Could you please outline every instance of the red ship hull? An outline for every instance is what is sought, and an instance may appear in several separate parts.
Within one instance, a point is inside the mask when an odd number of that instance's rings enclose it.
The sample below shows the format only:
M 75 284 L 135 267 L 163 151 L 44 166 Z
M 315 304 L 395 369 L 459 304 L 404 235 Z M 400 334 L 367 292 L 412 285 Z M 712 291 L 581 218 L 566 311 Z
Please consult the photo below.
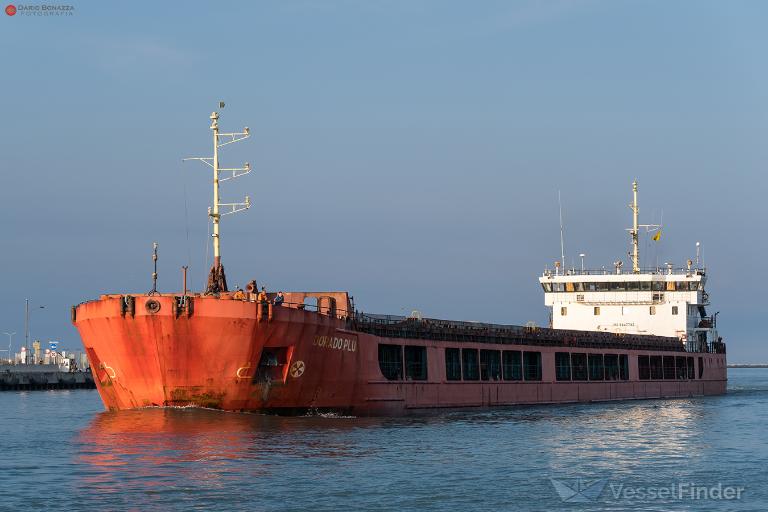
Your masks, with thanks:
M 248 300 L 233 300 L 229 293 L 220 297 L 196 296 L 185 301 L 170 295 L 137 296 L 128 301 L 122 296 L 108 296 L 73 307 L 73 322 L 79 331 L 91 364 L 98 390 L 107 410 L 117 410 L 156 406 L 196 406 L 227 410 L 297 413 L 308 411 L 334 411 L 357 415 L 402 415 L 444 408 L 490 407 L 521 404 L 562 403 L 709 395 L 725 393 L 727 380 L 725 354 L 711 351 L 695 353 L 661 351 L 615 346 L 609 348 L 505 342 L 502 347 L 498 343 L 380 336 L 354 329 L 344 314 L 333 309 L 310 311 L 299 307 L 260 305 Z M 501 373 L 472 380 L 447 380 L 446 348 L 475 349 L 489 353 L 495 351 L 535 351 L 540 354 L 540 373 L 535 381 L 502 379 Z M 624 379 L 592 381 L 557 380 L 555 364 L 555 353 L 601 354 L 610 352 L 628 362 Z M 386 379 L 381 365 L 379 345 L 398 347 L 424 347 L 424 379 L 418 380 L 398 375 Z M 642 378 L 639 360 L 650 355 L 687 359 L 690 369 L 669 379 Z

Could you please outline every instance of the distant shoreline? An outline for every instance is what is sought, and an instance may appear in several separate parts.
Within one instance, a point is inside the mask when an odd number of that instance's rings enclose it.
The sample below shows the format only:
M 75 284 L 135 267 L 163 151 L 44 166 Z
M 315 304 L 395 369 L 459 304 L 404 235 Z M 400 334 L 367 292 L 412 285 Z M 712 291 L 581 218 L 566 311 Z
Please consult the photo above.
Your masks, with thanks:
M 727 365 L 727 368 L 768 368 L 768 363 L 752 364 L 747 364 L 733 363 Z

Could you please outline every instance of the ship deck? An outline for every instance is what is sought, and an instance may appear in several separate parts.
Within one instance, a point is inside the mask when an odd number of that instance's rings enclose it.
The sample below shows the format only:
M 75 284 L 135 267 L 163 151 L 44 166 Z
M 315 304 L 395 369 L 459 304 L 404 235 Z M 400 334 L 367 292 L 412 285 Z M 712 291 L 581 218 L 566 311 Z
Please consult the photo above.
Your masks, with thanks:
M 565 330 L 536 327 L 447 320 L 358 313 L 350 321 L 350 329 L 382 337 L 457 342 L 571 347 L 609 349 L 684 352 L 690 351 L 679 338 L 590 331 Z M 725 343 L 711 343 L 696 352 L 725 353 Z
M 488 343 L 504 345 L 520 345 L 625 350 L 635 350 L 724 354 L 727 350 L 724 342 L 702 344 L 694 349 L 675 337 L 604 332 L 556 329 L 533 326 L 525 326 L 413 317 L 358 312 L 352 307 L 346 310 L 319 301 L 337 295 L 340 303 L 349 305 L 346 292 L 285 292 L 287 300 L 281 306 L 285 308 L 305 310 L 309 313 L 335 317 L 345 322 L 347 329 L 386 338 L 425 340 L 440 342 Z M 248 293 L 244 300 L 257 306 L 255 294 Z M 156 297 L 174 297 L 177 301 L 182 297 L 172 293 L 157 293 Z M 307 297 L 321 298 L 314 305 L 303 302 Z M 117 294 L 104 294 L 101 299 L 125 297 Z M 203 298 L 204 294 L 187 294 L 188 298 Z M 220 295 L 229 299 L 234 294 L 230 293 Z M 268 304 L 264 304 L 265 315 Z M 275 294 L 270 294 L 270 301 Z

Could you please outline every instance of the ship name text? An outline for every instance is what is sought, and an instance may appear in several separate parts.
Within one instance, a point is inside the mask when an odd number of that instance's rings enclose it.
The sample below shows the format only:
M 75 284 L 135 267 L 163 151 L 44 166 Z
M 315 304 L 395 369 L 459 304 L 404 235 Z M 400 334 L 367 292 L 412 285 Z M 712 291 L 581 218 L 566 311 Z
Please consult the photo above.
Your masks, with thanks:
M 357 340 L 355 339 L 337 337 L 327 336 L 316 336 L 313 341 L 313 345 L 322 348 L 338 350 L 342 351 L 355 352 L 356 350 Z

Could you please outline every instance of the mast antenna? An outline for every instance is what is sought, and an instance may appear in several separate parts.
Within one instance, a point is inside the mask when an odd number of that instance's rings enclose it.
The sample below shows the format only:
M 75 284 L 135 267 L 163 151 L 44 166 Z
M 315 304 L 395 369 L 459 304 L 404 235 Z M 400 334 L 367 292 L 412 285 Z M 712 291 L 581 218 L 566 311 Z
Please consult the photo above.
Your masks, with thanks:
M 695 245 L 696 247 L 696 268 L 698 269 L 700 266 L 701 245 L 701 244 L 698 240 Z
M 630 232 L 632 247 L 631 257 L 632 263 L 632 270 L 635 274 L 640 273 L 639 254 L 639 228 L 645 228 L 647 232 L 660 228 L 660 225 L 652 224 L 639 224 L 638 221 L 639 217 L 638 192 L 638 183 L 636 179 L 633 183 L 633 201 L 629 206 L 633 213 L 633 227 L 626 230 Z
M 639 209 L 637 201 L 637 197 L 638 185 L 636 179 L 633 183 L 633 203 L 629 205 L 633 213 L 633 227 L 630 231 L 632 246 L 632 259 L 633 273 L 639 273 L 639 254 L 638 231 L 638 219 Z
M 208 214 L 212 221 L 213 227 L 213 233 L 214 261 L 209 274 L 206 293 L 213 294 L 227 291 L 227 284 L 223 266 L 221 262 L 219 223 L 222 216 L 236 213 L 250 208 L 251 204 L 249 196 L 245 196 L 244 203 L 220 203 L 219 181 L 225 181 L 243 176 L 251 172 L 250 164 L 246 162 L 242 168 L 220 168 L 219 163 L 219 148 L 246 139 L 250 136 L 249 128 L 245 127 L 242 132 L 220 133 L 218 124 L 219 114 L 215 110 L 210 116 L 211 122 L 210 128 L 213 133 L 213 157 L 196 157 L 184 158 L 183 161 L 196 160 L 201 161 L 213 169 L 213 205 L 209 207 Z M 224 108 L 224 101 L 219 101 L 219 108 Z M 221 178 L 220 173 L 232 173 Z
M 153 260 L 153 267 L 154 265 L 152 276 L 153 285 L 151 291 L 147 293 L 150 296 L 157 294 L 157 281 L 158 275 L 157 271 L 158 251 L 158 243 L 153 241 L 153 254 L 152 258 Z
M 561 256 L 561 264 L 564 271 L 565 269 L 565 264 L 564 241 L 564 233 L 562 212 L 561 193 L 559 189 L 558 191 L 559 218 L 560 224 L 560 234 Z

